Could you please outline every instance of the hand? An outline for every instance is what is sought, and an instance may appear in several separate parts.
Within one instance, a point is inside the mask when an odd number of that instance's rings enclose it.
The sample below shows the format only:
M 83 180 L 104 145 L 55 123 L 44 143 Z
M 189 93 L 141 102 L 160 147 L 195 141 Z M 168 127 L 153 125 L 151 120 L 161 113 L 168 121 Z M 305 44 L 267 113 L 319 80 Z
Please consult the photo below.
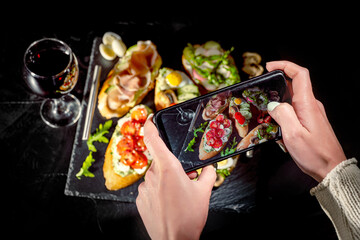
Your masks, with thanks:
M 173 239 L 175 238 L 198 239 L 206 222 L 212 188 L 216 179 L 216 174 L 213 166 L 208 166 L 204 168 L 197 181 L 192 181 L 184 171 L 180 162 L 168 149 L 160 137 L 156 128 L 149 118 L 144 126 L 144 141 L 149 151 L 153 158 L 153 161 L 145 176 L 145 181 L 138 186 L 139 194 L 136 200 L 138 210 L 148 232 L 152 239 Z
M 290 62 L 284 61 L 268 62 L 266 66 L 268 71 L 279 69 L 284 71 L 292 80 L 293 95 L 292 100 L 292 106 L 286 103 L 270 103 L 268 106 L 269 113 L 274 120 L 281 126 L 284 144 L 292 157 L 301 170 L 312 177 L 319 182 L 337 165 L 344 160 L 346 160 L 346 157 L 341 146 L 336 137 L 326 115 L 324 107 L 320 101 L 316 100 L 313 94 L 309 73 L 307 69 Z

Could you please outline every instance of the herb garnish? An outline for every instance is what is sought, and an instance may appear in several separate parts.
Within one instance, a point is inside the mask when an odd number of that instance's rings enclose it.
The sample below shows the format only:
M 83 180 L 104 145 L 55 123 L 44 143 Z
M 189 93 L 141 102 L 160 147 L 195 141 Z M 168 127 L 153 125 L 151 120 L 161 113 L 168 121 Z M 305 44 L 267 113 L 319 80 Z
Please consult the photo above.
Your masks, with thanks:
M 83 163 L 81 168 L 79 172 L 76 175 L 77 178 L 80 179 L 81 179 L 81 176 L 90 177 L 94 177 L 95 175 L 87 169 L 89 169 L 91 167 L 92 163 L 96 160 L 92 157 L 92 153 L 91 151 Z
M 109 120 L 103 125 L 100 123 L 98 128 L 95 133 L 91 135 L 87 141 L 87 144 L 89 151 L 96 152 L 97 150 L 93 144 L 93 142 L 97 141 L 100 142 L 104 143 L 108 143 L 110 141 L 104 136 L 107 132 L 108 133 L 110 132 L 108 131 L 112 125 L 112 120 Z
M 110 141 L 104 135 L 110 132 L 109 131 L 109 130 L 112 125 L 112 120 L 108 120 L 104 124 L 99 124 L 99 127 L 97 128 L 95 133 L 91 135 L 87 141 L 87 145 L 90 152 L 83 163 L 81 168 L 79 172 L 75 175 L 80 180 L 82 176 L 89 177 L 93 177 L 95 176 L 91 171 L 90 173 L 89 169 L 92 165 L 92 164 L 95 160 L 92 155 L 92 153 L 97 151 L 96 147 L 92 143 L 96 141 L 98 142 L 107 143 Z
M 217 168 L 216 173 L 220 175 L 224 178 L 225 178 L 230 175 L 230 171 L 227 169 L 218 169 Z
M 195 129 L 194 130 L 194 136 L 190 142 L 189 143 L 186 149 L 185 148 L 185 152 L 187 151 L 194 152 L 193 146 L 196 142 L 196 138 L 198 137 L 197 133 L 200 132 L 204 132 L 204 128 L 205 128 L 208 122 L 203 122 L 205 123 L 201 123 L 199 127 Z
M 236 138 L 235 136 L 231 144 L 230 149 L 228 148 L 225 149 L 225 153 L 223 149 L 223 151 L 221 151 L 221 156 L 223 156 L 221 157 L 226 156 L 235 152 L 236 151 L 236 147 L 235 147 L 237 143 Z

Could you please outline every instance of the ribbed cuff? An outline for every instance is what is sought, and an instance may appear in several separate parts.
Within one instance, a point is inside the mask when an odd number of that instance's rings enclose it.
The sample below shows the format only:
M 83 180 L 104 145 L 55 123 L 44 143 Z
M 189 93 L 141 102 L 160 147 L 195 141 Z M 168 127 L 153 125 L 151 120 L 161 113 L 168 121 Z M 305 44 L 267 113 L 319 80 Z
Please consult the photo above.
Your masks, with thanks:
M 358 168 L 356 159 L 352 158 L 345 161 L 336 166 L 331 172 L 329 172 L 322 182 L 310 190 L 310 195 L 315 195 L 322 208 L 332 222 L 334 226 L 339 239 L 360 239 L 360 169 Z
M 325 188 L 329 187 L 329 185 L 332 180 L 336 180 L 339 178 L 341 178 L 342 174 L 347 170 L 345 170 L 348 166 L 355 165 L 356 168 L 357 160 L 354 158 L 352 158 L 342 162 L 339 164 L 327 174 L 327 176 L 315 187 L 310 190 L 310 194 L 313 196 L 320 191 L 321 191 Z

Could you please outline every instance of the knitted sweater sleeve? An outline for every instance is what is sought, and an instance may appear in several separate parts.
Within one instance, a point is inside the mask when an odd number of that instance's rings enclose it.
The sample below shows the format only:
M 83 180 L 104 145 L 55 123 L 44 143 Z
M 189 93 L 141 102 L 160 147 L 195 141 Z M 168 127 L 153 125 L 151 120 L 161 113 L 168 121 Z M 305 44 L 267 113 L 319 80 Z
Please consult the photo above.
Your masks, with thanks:
M 314 196 L 315 195 L 322 208 L 334 225 L 337 235 L 339 239 L 360 239 L 360 170 L 357 166 L 357 162 L 355 158 L 353 158 L 342 162 L 338 165 L 315 187 L 310 190 L 310 194 Z

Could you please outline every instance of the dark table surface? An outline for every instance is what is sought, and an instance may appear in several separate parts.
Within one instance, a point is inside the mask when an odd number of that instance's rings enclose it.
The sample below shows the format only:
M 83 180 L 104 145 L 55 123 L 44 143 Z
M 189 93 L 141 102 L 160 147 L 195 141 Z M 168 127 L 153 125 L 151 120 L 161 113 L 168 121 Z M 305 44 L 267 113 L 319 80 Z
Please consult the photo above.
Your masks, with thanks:
M 23 23 L 20 30 L 6 30 L 0 41 L 1 45 L 0 52 L 0 142 L 2 157 L 3 189 L 5 230 L 15 233 L 21 232 L 42 235 L 58 233 L 93 234 L 113 233 L 137 239 L 149 238 L 134 203 L 65 196 L 64 191 L 75 134 L 76 126 L 55 129 L 47 126 L 39 117 L 39 110 L 42 99 L 28 91 L 24 86 L 19 71 L 25 49 L 32 41 L 45 37 L 55 37 L 67 42 L 78 57 L 81 72 L 78 83 L 72 93 L 82 99 L 93 39 L 102 36 L 105 31 L 112 31 L 121 35 L 127 46 L 135 44 L 137 40 L 145 40 L 150 39 L 158 46 L 158 50 L 163 59 L 163 65 L 182 70 L 180 59 L 183 47 L 188 43 L 200 43 L 210 40 L 219 40 L 225 49 L 235 45 L 234 57 L 239 69 L 241 65 L 241 54 L 245 51 L 257 51 L 263 56 L 262 66 L 267 61 L 285 59 L 306 67 L 310 70 L 315 96 L 324 103 L 330 121 L 348 157 L 360 157 L 357 121 L 358 90 L 359 48 L 359 34 L 352 29 L 352 19 L 324 21 L 316 23 L 298 23 L 289 27 L 273 27 L 268 21 L 260 21 L 252 24 L 235 17 L 229 25 L 217 22 L 206 22 L 194 17 L 174 16 L 170 18 L 155 18 L 140 20 L 135 18 L 104 21 L 79 22 L 76 30 L 65 24 L 41 27 L 41 21 Z M 288 155 L 271 145 L 256 151 L 253 159 L 242 158 L 243 165 L 255 162 L 257 181 L 255 187 L 255 207 L 250 211 L 210 210 L 208 220 L 202 235 L 203 239 L 238 235 L 242 239 L 253 239 L 265 234 L 268 238 L 285 239 L 336 239 L 336 234 L 331 223 L 322 210 L 315 197 L 310 197 L 309 190 L 317 183 L 300 171 Z

